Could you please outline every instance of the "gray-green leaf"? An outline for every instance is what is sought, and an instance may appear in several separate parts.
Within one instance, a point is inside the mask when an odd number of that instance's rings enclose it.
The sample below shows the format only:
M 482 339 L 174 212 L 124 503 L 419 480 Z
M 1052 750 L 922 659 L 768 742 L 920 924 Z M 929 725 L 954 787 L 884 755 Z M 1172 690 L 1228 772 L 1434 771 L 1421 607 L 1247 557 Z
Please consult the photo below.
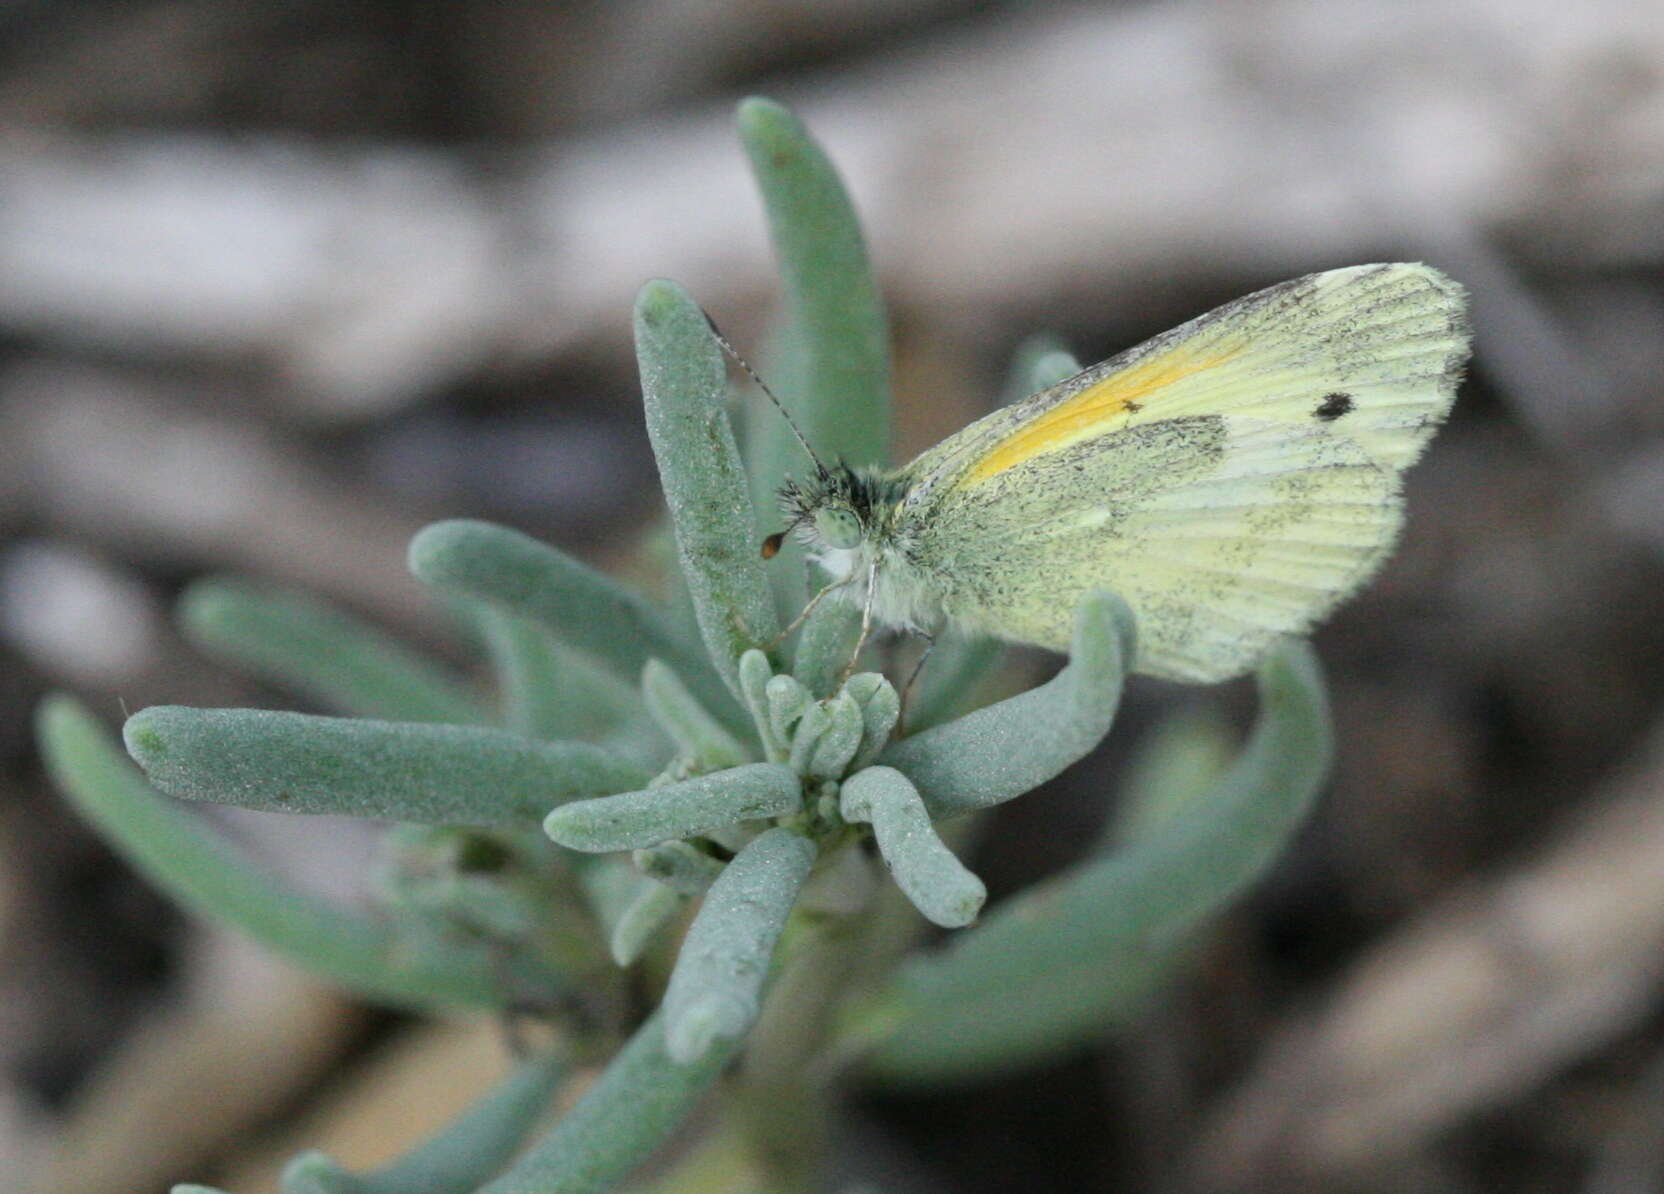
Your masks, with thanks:
M 779 764 L 755 763 L 656 787 L 567 804 L 548 815 L 544 830 L 557 842 L 572 849 L 595 853 L 644 848 L 675 839 L 707 834 L 742 821 L 786 815 L 798 809 L 802 799 L 801 780 L 793 770 Z
M 441 1007 L 451 1003 L 496 1006 L 504 1001 L 500 975 L 485 955 L 404 949 L 381 923 L 369 921 L 291 889 L 210 830 L 200 819 L 155 792 L 105 731 L 82 707 L 66 697 L 50 698 L 37 716 L 43 755 L 56 782 L 76 807 L 129 861 L 178 902 L 197 913 L 231 925 L 304 968 L 369 997 L 405 1007 Z
M 740 695 L 736 661 L 747 649 L 770 645 L 781 630 L 758 549 L 761 539 L 725 406 L 726 384 L 723 359 L 704 312 L 680 286 L 659 279 L 643 286 L 636 305 L 635 332 L 648 435 L 653 447 L 685 577 L 708 652 L 733 694 Z
M 792 907 L 816 857 L 816 847 L 807 839 L 785 828 L 773 828 L 747 844 L 714 881 L 685 938 L 664 999 L 667 1051 L 674 1060 L 689 1064 L 701 1059 L 716 1041 L 741 1037 L 756 1019 L 771 958 Z
M 476 1194 L 603 1194 L 649 1158 L 679 1125 L 723 1070 L 738 1042 L 719 1042 L 697 1063 L 683 1066 L 666 1054 L 662 1013 L 648 1019 L 559 1123 L 499 1178 L 478 1190 Z
M 475 520 L 449 520 L 427 526 L 411 540 L 408 563 L 414 576 L 442 591 L 491 605 L 535 622 L 558 641 L 606 665 L 629 684 L 635 683 L 649 657 L 665 659 L 714 710 L 720 702 L 731 727 L 742 724 L 700 646 L 675 631 L 668 619 L 631 590 L 555 548 L 510 528 Z
M 871 823 L 879 850 L 901 890 L 926 918 L 943 928 L 959 928 L 974 922 L 986 898 L 985 885 L 956 858 L 936 834 L 919 794 L 903 774 L 889 767 L 871 767 L 851 777 L 841 788 L 840 811 L 846 821 Z
M 463 682 L 373 627 L 313 597 L 238 579 L 215 577 L 193 582 L 178 601 L 177 615 L 183 633 L 201 649 L 297 690 L 344 714 L 403 720 L 474 724 L 490 720 L 482 704 Z
M 1275 650 L 1258 671 L 1261 714 L 1248 746 L 1210 791 L 1143 830 L 1125 849 L 1093 858 L 1001 905 L 981 925 L 953 937 L 947 949 L 910 961 L 900 973 L 884 1017 L 886 1038 L 871 1059 L 875 1072 L 898 1084 L 932 1083 L 981 1074 L 1049 1054 L 1101 1029 L 1144 996 L 1190 928 L 1235 897 L 1267 868 L 1304 821 L 1330 765 L 1332 742 L 1326 699 L 1316 658 L 1300 641 Z
M 276 711 L 153 706 L 130 717 L 123 730 L 128 750 L 160 789 L 180 797 L 279 812 L 343 814 L 432 823 L 483 825 L 540 822 L 552 807 L 569 799 L 637 788 L 650 777 L 642 768 L 589 744 L 539 742 L 505 731 L 487 728 L 330 718 Z

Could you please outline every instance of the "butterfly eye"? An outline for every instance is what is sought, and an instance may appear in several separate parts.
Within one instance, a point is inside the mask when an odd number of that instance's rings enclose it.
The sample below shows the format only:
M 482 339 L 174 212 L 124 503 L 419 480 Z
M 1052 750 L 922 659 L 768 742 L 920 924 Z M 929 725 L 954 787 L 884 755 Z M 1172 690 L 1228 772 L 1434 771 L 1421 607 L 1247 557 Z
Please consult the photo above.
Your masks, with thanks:
M 844 550 L 856 548 L 862 542 L 862 530 L 860 522 L 853 511 L 839 507 L 826 507 L 814 512 L 815 529 L 831 548 Z

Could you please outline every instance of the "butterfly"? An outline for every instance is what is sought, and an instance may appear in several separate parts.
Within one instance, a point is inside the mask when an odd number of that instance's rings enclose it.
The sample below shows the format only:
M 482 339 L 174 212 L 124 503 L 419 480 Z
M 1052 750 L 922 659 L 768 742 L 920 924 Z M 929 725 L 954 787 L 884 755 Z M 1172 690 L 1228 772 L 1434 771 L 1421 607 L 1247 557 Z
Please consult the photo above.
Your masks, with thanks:
M 1368 580 L 1391 551 L 1403 519 L 1401 480 L 1449 412 L 1470 349 L 1464 288 L 1423 264 L 1388 263 L 1313 273 L 1249 294 L 974 422 L 896 470 L 823 464 L 780 489 L 787 528 L 764 544 L 768 556 L 793 532 L 831 579 L 818 596 L 857 602 L 864 612 L 862 641 L 876 624 L 933 636 L 945 628 L 1066 651 L 1076 604 L 1091 589 L 1111 589 L 1131 606 L 1139 631 L 1137 672 L 1188 682 L 1222 681 L 1251 669 L 1277 639 L 1303 633 Z

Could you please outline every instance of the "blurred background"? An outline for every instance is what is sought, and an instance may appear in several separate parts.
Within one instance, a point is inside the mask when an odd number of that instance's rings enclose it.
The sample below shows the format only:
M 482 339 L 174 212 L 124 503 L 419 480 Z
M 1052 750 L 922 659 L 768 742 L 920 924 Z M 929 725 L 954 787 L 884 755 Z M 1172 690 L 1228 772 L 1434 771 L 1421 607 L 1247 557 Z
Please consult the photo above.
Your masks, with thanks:
M 314 590 L 458 661 L 463 656 L 402 566 L 409 534 L 439 516 L 496 518 L 611 566 L 659 510 L 627 340 L 634 288 L 655 274 L 687 284 L 741 347 L 761 345 L 774 292 L 764 225 L 730 126 L 733 101 L 754 91 L 794 104 L 840 164 L 861 209 L 896 327 L 899 456 L 933 442 L 991 404 L 1013 346 L 1048 329 L 1093 361 L 1238 294 L 1315 269 L 1375 260 L 1428 260 L 1472 288 L 1478 356 L 1451 423 L 1409 478 L 1405 542 L 1380 579 L 1316 636 L 1334 687 L 1340 758 L 1332 788 L 1294 852 L 1204 940 L 1192 969 L 1139 1024 L 1068 1060 L 997 1083 L 926 1095 L 857 1091 L 852 1131 L 914 1191 L 1664 1191 L 1664 8 L 1621 0 L 1315 0 L 1077 5 L 956 0 L 592 0 L 565 4 L 12 0 L 0 7 L 0 1166 L 0 1186 L 68 1194 L 148 1194 L 190 1177 L 254 1193 L 303 1145 L 373 1163 L 440 1122 L 501 1069 L 493 1026 L 402 1022 L 351 1003 L 173 909 L 115 859 L 50 790 L 31 746 L 30 710 L 48 689 L 73 689 L 111 721 L 152 702 L 300 707 L 196 656 L 170 627 L 170 600 L 193 577 L 227 570 Z M 1206 692 L 1140 681 L 1098 756 L 1001 815 L 972 861 L 998 897 L 1061 865 L 1107 814 L 1124 760 L 1175 709 L 1247 719 L 1247 685 Z M 327 893 L 353 899 L 371 834 L 360 824 L 213 811 L 259 857 Z

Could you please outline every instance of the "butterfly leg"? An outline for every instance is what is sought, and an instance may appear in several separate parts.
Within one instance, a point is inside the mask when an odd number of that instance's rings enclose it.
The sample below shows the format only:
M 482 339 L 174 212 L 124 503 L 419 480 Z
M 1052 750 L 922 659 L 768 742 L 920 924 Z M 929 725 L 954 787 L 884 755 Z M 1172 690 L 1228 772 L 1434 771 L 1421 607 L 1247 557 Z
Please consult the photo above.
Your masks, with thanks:
M 806 604 L 796 617 L 766 646 L 765 650 L 772 651 L 788 636 L 802 624 L 823 598 L 833 591 L 850 583 L 853 576 L 826 584 Z
M 873 560 L 869 565 L 866 573 L 867 589 L 864 603 L 860 635 L 852 653 L 839 678 L 839 686 L 853 674 L 861 652 L 871 634 L 876 586 L 877 561 Z
M 910 699 L 924 668 L 925 664 L 937 642 L 937 637 L 922 630 L 915 630 L 914 633 L 924 640 L 925 645 L 913 667 L 911 672 L 901 692 L 896 734 L 901 735 L 906 733 L 907 716 Z

